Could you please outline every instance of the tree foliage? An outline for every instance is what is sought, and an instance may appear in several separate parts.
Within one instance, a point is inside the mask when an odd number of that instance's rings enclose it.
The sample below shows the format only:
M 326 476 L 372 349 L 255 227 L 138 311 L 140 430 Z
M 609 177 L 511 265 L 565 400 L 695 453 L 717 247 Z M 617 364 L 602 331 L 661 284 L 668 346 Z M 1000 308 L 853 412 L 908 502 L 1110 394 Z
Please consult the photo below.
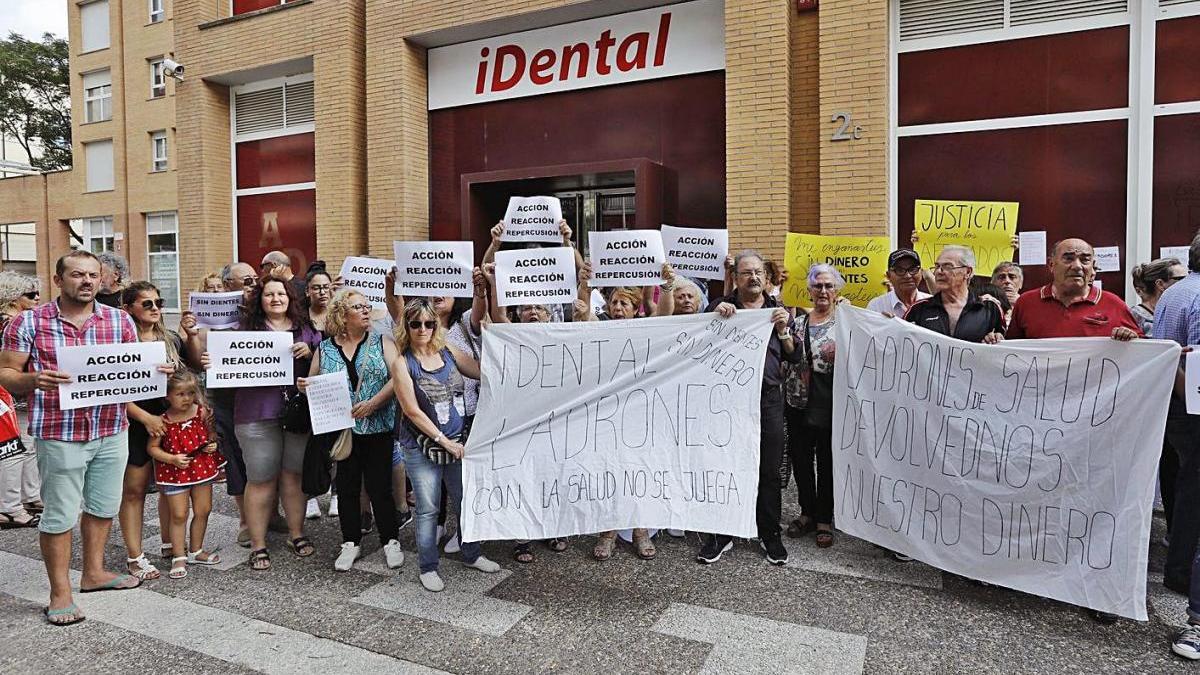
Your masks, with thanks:
M 68 41 L 45 33 L 40 42 L 30 40 L 11 32 L 7 40 L 0 40 L 0 129 L 15 140 L 30 156 L 40 145 L 42 156 L 32 160 L 33 166 L 42 171 L 51 171 L 70 167 L 72 163 L 71 138 L 69 56 Z

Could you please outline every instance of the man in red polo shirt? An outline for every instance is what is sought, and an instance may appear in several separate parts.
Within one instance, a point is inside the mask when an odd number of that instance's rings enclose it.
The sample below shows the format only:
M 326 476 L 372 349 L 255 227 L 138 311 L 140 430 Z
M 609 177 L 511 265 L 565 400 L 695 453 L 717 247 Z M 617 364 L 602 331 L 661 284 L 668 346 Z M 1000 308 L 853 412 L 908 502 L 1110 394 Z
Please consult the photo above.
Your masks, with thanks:
M 1142 336 L 1140 328 L 1125 303 L 1116 295 L 1092 286 L 1095 275 L 1095 257 L 1093 247 L 1082 239 L 1068 239 L 1056 243 L 1048 262 L 1054 280 L 1046 286 L 1023 293 L 1014 305 L 1010 324 L 1006 334 L 1007 339 L 1073 337 L 1111 337 L 1125 342 Z

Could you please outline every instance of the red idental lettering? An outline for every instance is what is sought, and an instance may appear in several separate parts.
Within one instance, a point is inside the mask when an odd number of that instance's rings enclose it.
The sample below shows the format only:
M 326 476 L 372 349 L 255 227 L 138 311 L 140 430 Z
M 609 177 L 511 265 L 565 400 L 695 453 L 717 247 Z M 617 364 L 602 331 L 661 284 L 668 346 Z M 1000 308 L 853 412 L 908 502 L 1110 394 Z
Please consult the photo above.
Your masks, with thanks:
M 491 50 L 487 47 L 483 47 L 480 54 L 482 60 L 478 67 L 476 87 L 476 94 L 483 94 L 486 85 L 487 63 L 487 59 Z
M 659 29 L 655 49 L 655 55 L 653 65 L 657 67 L 664 65 L 669 33 L 669 29 L 672 16 L 670 12 L 665 12 L 660 18 Z
M 541 85 L 547 84 L 553 81 L 554 77 L 552 73 L 555 63 L 557 55 L 555 51 L 550 49 L 543 49 L 536 53 L 531 61 L 529 69 L 529 78 L 534 84 Z
M 524 51 L 521 47 L 514 45 L 503 45 L 496 50 L 495 65 L 492 73 L 491 88 L 492 92 L 499 92 L 507 90 L 515 86 L 524 77 L 526 65 L 526 56 Z M 503 77 L 507 57 L 512 57 L 513 63 L 513 73 L 507 78 Z

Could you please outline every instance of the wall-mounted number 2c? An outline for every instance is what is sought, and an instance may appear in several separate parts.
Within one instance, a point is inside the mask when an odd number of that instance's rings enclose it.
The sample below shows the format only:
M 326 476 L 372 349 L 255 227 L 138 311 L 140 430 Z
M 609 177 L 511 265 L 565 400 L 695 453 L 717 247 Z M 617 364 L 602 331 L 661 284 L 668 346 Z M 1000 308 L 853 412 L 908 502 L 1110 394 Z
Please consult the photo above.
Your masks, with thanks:
M 832 116 L 831 121 L 839 124 L 838 129 L 832 133 L 831 141 L 845 141 L 862 139 L 862 127 L 856 125 L 852 127 L 852 118 L 850 113 L 846 112 L 839 112 Z

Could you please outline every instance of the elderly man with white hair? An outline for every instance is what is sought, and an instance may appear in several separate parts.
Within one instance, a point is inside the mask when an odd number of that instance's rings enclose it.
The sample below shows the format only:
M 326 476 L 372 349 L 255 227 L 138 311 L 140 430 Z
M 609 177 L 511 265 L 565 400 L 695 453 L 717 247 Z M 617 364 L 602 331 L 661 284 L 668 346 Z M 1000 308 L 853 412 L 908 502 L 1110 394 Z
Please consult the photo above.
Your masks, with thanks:
M 1003 312 L 997 302 L 982 298 L 970 290 L 969 285 L 974 272 L 976 260 L 972 249 L 960 246 L 945 246 L 933 267 L 936 290 L 934 295 L 913 305 L 904 317 L 907 321 L 942 334 L 969 342 L 993 344 L 1002 340 L 1005 327 Z

